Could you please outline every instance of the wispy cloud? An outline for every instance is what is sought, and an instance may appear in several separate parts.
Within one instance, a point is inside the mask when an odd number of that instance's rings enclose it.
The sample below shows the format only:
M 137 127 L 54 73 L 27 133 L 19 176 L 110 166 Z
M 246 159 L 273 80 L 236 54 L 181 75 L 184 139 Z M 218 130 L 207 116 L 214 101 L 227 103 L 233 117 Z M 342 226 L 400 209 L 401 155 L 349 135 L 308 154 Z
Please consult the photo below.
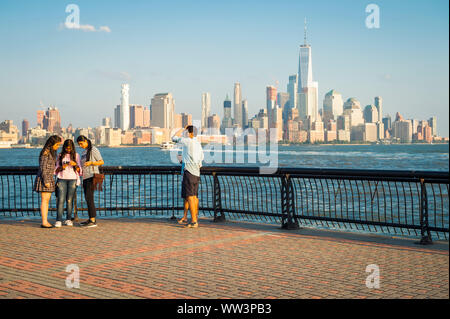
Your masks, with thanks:
M 106 26 L 101 26 L 97 29 L 92 25 L 87 24 L 81 25 L 83 24 L 78 25 L 72 24 L 65 22 L 67 23 L 61 23 L 59 27 L 60 30 L 65 29 L 76 30 L 80 30 L 86 32 L 103 32 L 110 33 L 111 31 L 110 27 Z

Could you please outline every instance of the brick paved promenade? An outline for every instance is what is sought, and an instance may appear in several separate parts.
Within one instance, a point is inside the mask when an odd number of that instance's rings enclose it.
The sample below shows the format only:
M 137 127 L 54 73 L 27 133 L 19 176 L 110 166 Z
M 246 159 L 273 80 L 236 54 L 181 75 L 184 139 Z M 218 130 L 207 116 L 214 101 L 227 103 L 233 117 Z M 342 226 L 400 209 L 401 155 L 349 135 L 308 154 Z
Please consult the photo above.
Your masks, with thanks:
M 188 229 L 168 220 L 146 218 L 148 219 L 99 219 L 99 227 L 88 229 L 77 227 L 65 227 L 58 229 L 40 229 L 38 220 L 10 221 L 0 221 L 0 298 L 287 298 L 449 298 L 449 264 L 448 241 L 429 246 L 417 246 L 411 240 L 304 229 L 296 231 L 284 231 L 277 226 L 230 222 L 219 224 L 202 220 L 199 229 Z M 379 290 L 366 288 L 366 267 L 369 263 L 379 265 L 381 278 Z M 78 264 L 80 271 L 80 288 L 66 288 L 65 280 L 69 273 L 65 271 L 68 264 Z

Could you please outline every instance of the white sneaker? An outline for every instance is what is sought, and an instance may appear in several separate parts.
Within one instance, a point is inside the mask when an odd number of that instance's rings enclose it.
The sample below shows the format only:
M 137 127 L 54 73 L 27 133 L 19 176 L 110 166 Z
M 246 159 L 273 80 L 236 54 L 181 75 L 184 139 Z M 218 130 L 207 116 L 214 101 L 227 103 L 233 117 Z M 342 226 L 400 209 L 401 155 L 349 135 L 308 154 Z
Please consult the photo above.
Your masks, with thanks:
M 56 221 L 54 226 L 57 228 L 61 227 L 62 226 L 62 222 L 60 221 Z
M 73 226 L 73 222 L 70 220 L 65 220 L 64 223 L 65 226 Z

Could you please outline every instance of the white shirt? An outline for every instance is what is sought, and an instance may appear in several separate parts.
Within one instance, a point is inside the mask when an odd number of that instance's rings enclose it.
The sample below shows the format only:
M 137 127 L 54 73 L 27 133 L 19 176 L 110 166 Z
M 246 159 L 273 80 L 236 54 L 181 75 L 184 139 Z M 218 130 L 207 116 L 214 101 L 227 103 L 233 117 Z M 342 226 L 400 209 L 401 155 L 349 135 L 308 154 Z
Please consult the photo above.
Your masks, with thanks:
M 196 176 L 200 176 L 200 167 L 202 166 L 202 162 L 204 158 L 203 150 L 199 141 L 195 137 L 193 138 L 178 137 L 174 136 L 171 140 L 182 145 L 183 146 L 182 151 L 182 161 L 184 165 L 184 169 L 186 169 L 190 173 Z

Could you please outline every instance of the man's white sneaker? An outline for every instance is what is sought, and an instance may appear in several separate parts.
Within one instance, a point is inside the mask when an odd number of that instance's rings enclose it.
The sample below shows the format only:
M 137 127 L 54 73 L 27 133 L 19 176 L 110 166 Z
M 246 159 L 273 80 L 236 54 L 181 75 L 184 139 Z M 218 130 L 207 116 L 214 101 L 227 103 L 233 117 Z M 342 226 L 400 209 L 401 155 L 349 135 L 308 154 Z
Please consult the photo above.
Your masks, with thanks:
M 57 228 L 61 227 L 62 226 L 62 222 L 60 221 L 56 221 L 54 226 Z
M 65 220 L 64 223 L 65 226 L 73 226 L 73 222 L 70 220 Z

